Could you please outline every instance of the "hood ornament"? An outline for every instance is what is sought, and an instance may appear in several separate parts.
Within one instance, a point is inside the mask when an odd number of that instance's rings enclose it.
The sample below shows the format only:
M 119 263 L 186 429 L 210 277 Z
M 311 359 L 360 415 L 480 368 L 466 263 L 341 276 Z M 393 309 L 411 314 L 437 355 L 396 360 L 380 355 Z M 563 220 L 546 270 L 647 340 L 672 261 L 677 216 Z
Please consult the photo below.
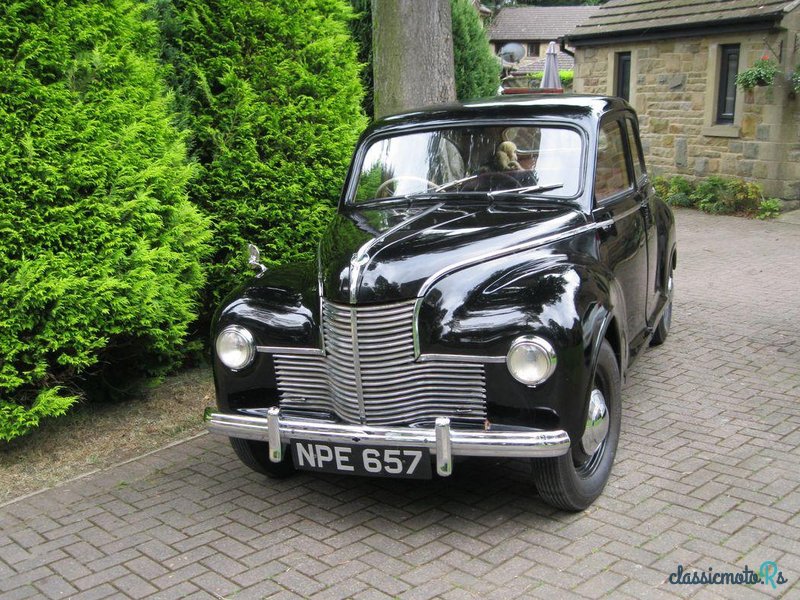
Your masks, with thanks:
M 260 252 L 258 248 L 253 244 L 248 244 L 248 253 L 249 251 L 248 265 L 252 268 L 257 271 L 256 277 L 261 277 L 267 271 L 267 267 L 263 265 L 260 261 Z

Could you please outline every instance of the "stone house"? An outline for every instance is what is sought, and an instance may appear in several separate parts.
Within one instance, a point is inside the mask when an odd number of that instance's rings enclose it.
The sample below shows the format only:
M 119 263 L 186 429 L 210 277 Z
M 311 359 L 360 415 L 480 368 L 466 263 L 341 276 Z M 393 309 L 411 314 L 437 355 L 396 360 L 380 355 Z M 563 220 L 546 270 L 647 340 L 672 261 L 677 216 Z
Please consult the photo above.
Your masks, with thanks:
M 610 0 L 569 34 L 568 40 L 575 48 L 575 92 L 619 95 L 628 99 L 638 112 L 646 154 L 652 173 L 679 174 L 695 179 L 713 174 L 741 177 L 762 184 L 765 194 L 789 200 L 800 200 L 800 100 L 794 94 L 789 77 L 800 62 L 800 0 L 693 0 Z M 781 70 L 772 85 L 745 91 L 735 85 L 735 76 L 765 55 L 779 62 Z
M 495 52 L 504 62 L 505 67 L 519 73 L 541 72 L 544 67 L 545 54 L 550 41 L 559 41 L 590 15 L 596 13 L 597 7 L 590 6 L 542 7 L 521 6 L 502 8 L 493 19 L 487 29 L 487 34 Z M 571 49 L 563 47 L 558 56 L 559 68 L 563 70 L 572 70 L 574 62 Z M 510 61 L 508 51 L 515 51 L 521 55 L 519 61 Z

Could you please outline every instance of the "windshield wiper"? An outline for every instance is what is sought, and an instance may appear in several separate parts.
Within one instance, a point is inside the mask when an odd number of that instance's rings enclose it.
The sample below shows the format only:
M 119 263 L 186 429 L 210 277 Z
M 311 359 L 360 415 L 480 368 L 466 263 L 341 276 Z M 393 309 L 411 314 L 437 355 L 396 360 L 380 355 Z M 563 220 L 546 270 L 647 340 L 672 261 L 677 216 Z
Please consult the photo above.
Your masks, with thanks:
M 564 183 L 557 183 L 545 185 L 534 185 L 508 189 L 480 192 L 493 199 L 496 196 L 508 194 L 517 194 L 536 193 L 554 190 L 563 187 Z M 410 201 L 421 198 L 434 197 L 440 193 L 446 191 L 450 188 L 477 178 L 481 175 L 472 175 L 461 179 L 449 182 L 428 190 L 403 195 L 402 198 Z
M 451 181 L 441 185 L 431 191 L 438 192 L 444 191 L 450 188 L 461 184 L 477 178 L 480 175 L 471 175 L 466 177 Z
M 402 197 L 408 200 L 412 200 L 422 198 L 434 196 L 451 188 L 479 177 L 479 175 L 471 175 L 460 179 L 448 182 L 433 188 L 423 191 L 406 194 Z
M 565 185 L 562 183 L 553 183 L 555 184 L 523 186 L 525 187 L 507 189 L 491 191 L 487 195 L 492 198 L 499 195 L 512 194 L 520 194 L 544 192 L 562 188 Z

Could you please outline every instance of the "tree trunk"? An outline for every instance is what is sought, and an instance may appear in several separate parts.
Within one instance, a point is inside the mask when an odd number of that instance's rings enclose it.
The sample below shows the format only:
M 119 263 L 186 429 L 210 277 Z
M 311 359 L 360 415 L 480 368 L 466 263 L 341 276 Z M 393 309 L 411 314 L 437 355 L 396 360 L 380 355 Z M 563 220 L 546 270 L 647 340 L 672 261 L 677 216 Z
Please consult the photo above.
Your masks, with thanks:
M 450 0 L 373 0 L 374 106 L 376 118 L 426 105 L 450 102 L 456 99 Z

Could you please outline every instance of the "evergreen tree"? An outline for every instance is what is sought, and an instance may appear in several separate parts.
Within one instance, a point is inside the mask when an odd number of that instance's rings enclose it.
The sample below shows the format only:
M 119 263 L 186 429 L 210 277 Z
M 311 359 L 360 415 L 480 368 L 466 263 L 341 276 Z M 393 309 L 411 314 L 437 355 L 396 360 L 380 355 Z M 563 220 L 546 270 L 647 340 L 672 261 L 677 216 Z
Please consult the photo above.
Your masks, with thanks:
M 470 0 L 451 0 L 453 41 L 456 89 L 458 98 L 462 100 L 496 95 L 500 84 L 501 65 L 492 50 L 479 16 Z
M 191 175 L 183 136 L 177 128 L 159 59 L 159 27 L 145 15 L 146 5 L 136 0 L 17 0 L 0 6 L 0 439 L 9 440 L 36 426 L 41 418 L 63 414 L 76 399 L 75 383 L 83 373 L 112 363 L 114 371 L 122 370 L 122 357 L 138 371 L 158 372 L 180 358 L 188 324 L 195 318 L 197 292 L 203 281 L 200 263 L 205 251 L 207 224 L 187 200 L 186 187 Z
M 345 0 L 163 0 L 159 3 L 165 38 L 165 58 L 174 65 L 174 84 L 183 103 L 183 116 L 192 136 L 192 148 L 199 164 L 199 174 L 190 187 L 190 196 L 214 221 L 214 256 L 210 268 L 206 310 L 213 310 L 222 298 L 248 271 L 245 264 L 246 242 L 258 244 L 267 266 L 313 257 L 319 233 L 330 218 L 342 186 L 355 140 L 365 125 L 356 44 L 347 31 L 353 12 Z
M 365 93 L 363 103 L 365 113 L 370 116 L 374 114 L 373 90 L 374 86 L 372 66 L 373 62 L 372 49 L 372 0 L 350 0 L 356 13 L 351 21 L 350 28 L 358 46 L 358 58 L 363 67 L 361 73 L 362 85 Z

